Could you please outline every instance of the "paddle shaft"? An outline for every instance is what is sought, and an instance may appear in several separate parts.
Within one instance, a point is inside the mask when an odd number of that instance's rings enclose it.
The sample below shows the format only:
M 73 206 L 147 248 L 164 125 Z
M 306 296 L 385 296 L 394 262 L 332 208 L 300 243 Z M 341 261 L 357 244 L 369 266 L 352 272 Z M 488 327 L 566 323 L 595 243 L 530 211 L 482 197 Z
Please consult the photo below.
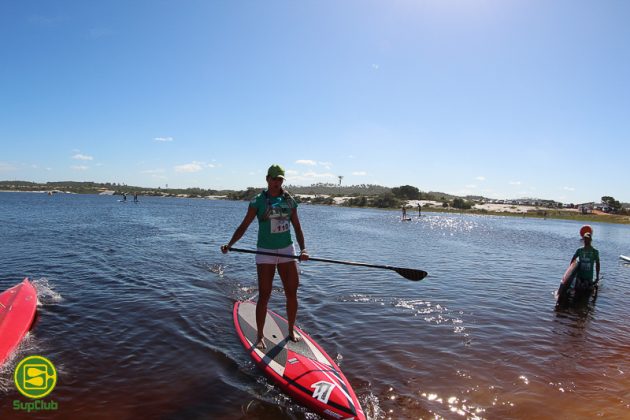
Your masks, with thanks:
M 356 262 L 335 260 L 325 259 L 321 258 L 309 257 L 308 260 L 310 261 L 314 261 L 332 263 L 348 265 L 387 269 L 393 269 L 393 267 L 382 265 L 374 265 L 363 263 Z M 231 251 L 246 253 L 265 255 L 287 258 L 299 259 L 299 255 L 279 254 L 270 252 L 250 250 L 235 248 L 230 248 Z
M 309 257 L 308 260 L 311 261 L 339 264 L 372 268 L 387 269 L 395 271 L 402 276 L 411 280 L 420 280 L 425 277 L 426 277 L 427 273 L 421 270 L 418 270 L 402 268 L 385 265 L 379 265 L 356 262 L 327 259 L 321 258 Z M 237 252 L 265 255 L 287 258 L 299 259 L 300 257 L 296 255 L 282 254 L 278 254 L 270 252 L 232 248 L 229 248 L 229 250 Z

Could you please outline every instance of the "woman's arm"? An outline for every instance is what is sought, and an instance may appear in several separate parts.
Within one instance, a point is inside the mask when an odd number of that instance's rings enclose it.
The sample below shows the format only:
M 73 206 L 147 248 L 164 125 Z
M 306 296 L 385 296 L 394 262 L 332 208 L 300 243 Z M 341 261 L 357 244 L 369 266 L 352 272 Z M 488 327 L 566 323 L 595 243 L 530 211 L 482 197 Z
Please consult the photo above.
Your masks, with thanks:
M 306 250 L 304 237 L 303 233 L 296 208 L 293 208 L 291 215 L 291 222 L 293 226 L 296 236 L 297 241 L 301 251 L 300 256 L 300 260 L 303 261 L 308 260 L 308 254 Z
M 234 233 L 228 244 L 222 245 L 221 249 L 223 253 L 227 253 L 230 248 L 240 239 L 247 230 L 249 226 L 255 218 L 258 210 L 254 207 L 250 206 L 243 220 Z

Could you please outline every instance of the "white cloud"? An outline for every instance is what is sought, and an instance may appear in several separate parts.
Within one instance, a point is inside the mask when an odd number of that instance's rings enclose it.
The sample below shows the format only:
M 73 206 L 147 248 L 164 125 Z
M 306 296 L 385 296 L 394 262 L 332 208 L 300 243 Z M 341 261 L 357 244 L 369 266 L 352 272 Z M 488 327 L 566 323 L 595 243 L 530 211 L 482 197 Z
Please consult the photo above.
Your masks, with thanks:
M 193 162 L 186 164 L 178 165 L 174 167 L 174 168 L 176 172 L 185 173 L 192 173 L 201 171 L 203 168 L 204 164 L 200 162 L 193 161 Z
M 357 172 L 352 172 L 352 175 L 357 176 L 367 176 L 367 172 L 363 171 L 355 171 Z
M 153 140 L 157 142 L 171 142 L 175 139 L 174 138 L 169 136 L 167 137 L 155 137 Z
M 72 155 L 72 159 L 78 160 L 91 161 L 93 160 L 93 157 L 88 155 L 80 154 L 82 153 L 78 153 L 73 156 Z
M 76 166 L 71 166 L 71 169 L 78 171 L 85 171 L 89 169 L 89 167 L 84 165 L 74 165 Z
M 298 160 L 294 163 L 309 166 L 322 166 L 326 168 L 326 169 L 330 169 L 332 167 L 332 163 L 330 162 L 315 161 L 313 160 L 301 159 L 303 160 Z
M 148 169 L 146 170 L 142 170 L 141 173 L 143 174 L 150 175 L 151 178 L 163 180 L 168 178 L 164 175 L 165 170 L 163 169 Z
M 468 184 L 470 185 L 465 185 L 465 188 L 468 189 L 476 189 L 477 187 L 477 185 L 473 184 Z
M 522 185 L 521 181 L 511 181 L 510 180 L 509 185 L 514 185 L 519 186 L 517 185 Z
M 298 160 L 294 163 L 302 165 L 315 166 L 317 165 L 317 162 L 313 160 Z
M 575 188 L 571 187 L 569 187 L 565 186 L 564 188 L 563 186 L 563 190 L 568 191 L 575 191 Z
M 337 181 L 339 176 L 329 173 L 320 173 L 313 171 L 305 172 L 300 175 L 300 174 L 294 171 L 287 171 L 287 180 L 292 183 L 306 182 L 310 183 L 319 182 L 328 182 L 332 180 Z
M 487 179 L 483 176 L 477 176 L 475 179 L 479 181 L 484 181 Z
M 337 175 L 329 173 L 319 173 L 315 172 L 311 171 L 313 172 L 308 172 L 303 174 L 303 177 L 307 178 L 320 179 L 325 179 L 332 178 L 337 179 L 338 177 Z
M 332 163 L 330 162 L 318 162 L 314 160 L 308 159 L 300 159 L 295 161 L 298 165 L 315 166 L 323 166 L 326 170 L 330 170 L 331 166 L 332 168 Z

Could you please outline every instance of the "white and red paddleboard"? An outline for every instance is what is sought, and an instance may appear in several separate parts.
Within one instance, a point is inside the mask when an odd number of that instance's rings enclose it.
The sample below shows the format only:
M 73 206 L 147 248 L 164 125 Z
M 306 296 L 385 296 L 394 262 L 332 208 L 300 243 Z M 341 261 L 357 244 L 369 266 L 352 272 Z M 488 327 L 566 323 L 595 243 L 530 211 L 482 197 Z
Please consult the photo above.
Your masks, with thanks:
M 264 332 L 266 347 L 263 351 L 255 347 L 257 335 L 255 313 L 256 303 L 252 301 L 239 302 L 234 305 L 233 317 L 238 336 L 253 360 L 264 373 L 287 394 L 301 404 L 327 419 L 366 419 L 354 392 L 345 376 L 327 353 L 307 334 L 296 327 L 295 329 L 302 339 L 295 343 L 288 338 L 288 323 L 285 319 L 271 311 L 267 311 Z
M 558 289 L 555 294 L 556 300 L 558 304 L 565 302 L 569 295 L 571 285 L 577 273 L 577 268 L 579 263 L 577 259 L 569 265 L 564 274 L 562 280 Z
M 27 278 L 23 282 L 1 293 L 0 294 L 0 364 L 1 366 L 18 345 L 24 336 L 29 330 L 34 320 L 37 303 L 37 295 L 35 289 Z
M 562 283 L 565 284 L 570 284 L 570 283 L 573 279 L 575 277 L 578 264 L 578 260 L 577 259 L 571 263 L 566 270 L 563 276 Z

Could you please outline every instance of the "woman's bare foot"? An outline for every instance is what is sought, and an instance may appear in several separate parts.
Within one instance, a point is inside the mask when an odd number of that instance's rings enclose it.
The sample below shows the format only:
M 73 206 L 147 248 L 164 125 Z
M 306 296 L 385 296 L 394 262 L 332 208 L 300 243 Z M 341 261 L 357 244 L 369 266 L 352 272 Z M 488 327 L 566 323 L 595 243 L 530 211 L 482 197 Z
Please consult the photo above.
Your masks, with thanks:
M 255 345 L 256 348 L 260 350 L 263 350 L 267 348 L 266 344 L 263 337 L 259 337 Z
M 294 331 L 292 331 L 289 335 L 289 339 L 293 342 L 299 342 L 302 338 L 299 334 Z

